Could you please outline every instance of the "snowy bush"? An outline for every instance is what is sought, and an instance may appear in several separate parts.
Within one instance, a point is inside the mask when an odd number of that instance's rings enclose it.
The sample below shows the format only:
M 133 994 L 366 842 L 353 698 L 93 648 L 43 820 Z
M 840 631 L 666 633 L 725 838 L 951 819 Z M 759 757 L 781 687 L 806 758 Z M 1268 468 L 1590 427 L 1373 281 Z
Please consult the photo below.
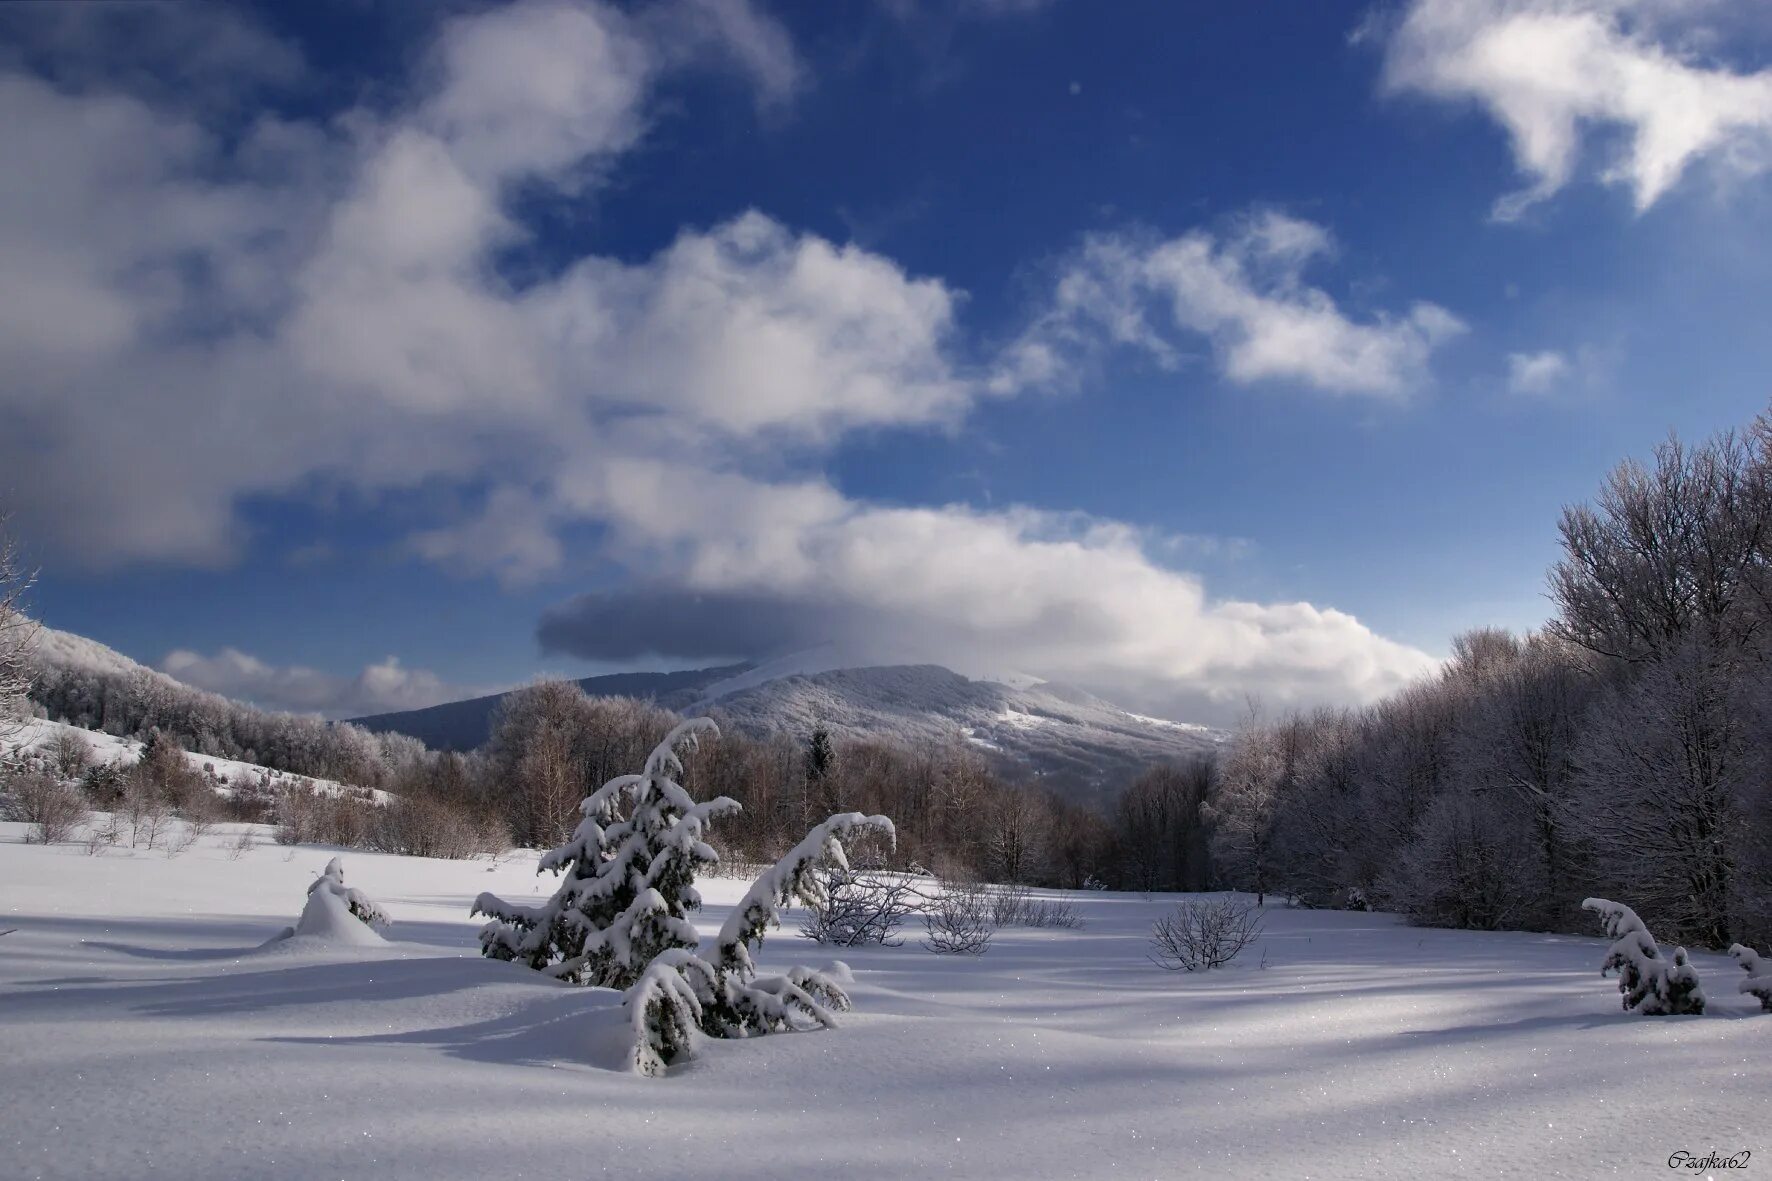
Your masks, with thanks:
M 722 797 L 697 804 L 677 781 L 683 769 L 678 747 L 693 749 L 702 736 L 719 733 L 711 721 L 700 717 L 676 726 L 650 754 L 641 774 L 617 776 L 581 803 L 581 820 L 570 841 L 542 857 L 538 871 L 559 871 L 565 878 L 550 900 L 538 906 L 511 903 L 486 893 L 477 898 L 473 911 L 492 919 L 481 931 L 482 952 L 492 958 L 519 961 L 563 980 L 624 989 L 634 1035 L 631 1066 L 640 1073 L 659 1074 L 672 1062 L 693 1053 L 700 1037 L 737 1037 L 834 1024 L 833 1012 L 848 1008 L 841 965 L 823 973 L 799 967 L 780 977 L 758 977 L 751 954 L 769 928 L 779 923 L 779 907 L 797 899 L 814 908 L 828 901 L 821 867 L 847 868 L 842 841 L 870 829 L 890 838 L 893 826 L 885 817 L 846 813 L 829 817 L 753 884 L 722 926 L 711 961 L 698 954 L 699 938 L 687 915 L 701 905 L 693 882 L 698 871 L 718 861 L 705 837 L 710 820 L 739 810 L 735 801 Z
M 1706 1002 L 1695 970 L 1688 961 L 1684 948 L 1676 948 L 1670 960 L 1664 956 L 1647 928 L 1631 907 L 1604 899 L 1590 898 L 1583 900 L 1582 908 L 1599 916 L 1608 937 L 1614 940 L 1602 965 L 1602 975 L 1617 970 L 1623 1010 L 1636 1010 L 1644 1015 L 1702 1014 Z
M 981 955 L 988 949 L 996 929 L 994 918 L 996 901 L 990 888 L 976 883 L 948 882 L 942 884 L 936 897 L 924 917 L 926 931 L 924 945 L 928 950 L 941 954 Z
M 895 946 L 903 942 L 894 936 L 908 917 L 921 910 L 926 900 L 914 880 L 903 875 L 881 871 L 831 869 L 825 873 L 823 902 L 809 907 L 800 927 L 801 934 L 814 942 L 844 946 L 884 945 Z
M 1740 944 L 1734 944 L 1729 949 L 1729 953 L 1748 975 L 1738 983 L 1738 991 L 1743 994 L 1756 996 L 1760 1000 L 1763 1011 L 1772 1012 L 1772 962 L 1761 956 L 1753 948 Z
M 1221 967 L 1231 962 L 1260 935 L 1263 920 L 1261 909 L 1251 903 L 1233 898 L 1189 900 L 1179 904 L 1174 912 L 1159 919 L 1153 926 L 1150 958 L 1160 966 L 1170 970 L 1193 972 Z
M 391 921 L 378 905 L 360 890 L 345 885 L 341 858 L 334 857 L 326 866 L 322 873 L 308 888 L 308 897 L 302 913 L 295 926 L 283 930 L 273 941 L 299 936 L 335 943 L 356 944 L 377 944 L 381 942 L 380 932 L 391 926 Z
M 28 825 L 26 841 L 45 844 L 61 843 L 70 839 L 89 814 L 80 793 L 46 774 L 29 772 L 9 777 L 0 788 L 0 812 L 7 820 Z

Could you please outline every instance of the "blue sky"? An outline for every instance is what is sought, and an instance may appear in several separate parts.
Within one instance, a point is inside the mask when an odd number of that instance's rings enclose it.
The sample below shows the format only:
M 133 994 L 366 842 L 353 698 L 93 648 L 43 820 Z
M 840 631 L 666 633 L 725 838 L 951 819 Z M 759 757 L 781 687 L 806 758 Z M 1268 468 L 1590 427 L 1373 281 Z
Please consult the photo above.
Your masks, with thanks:
M 412 705 L 549 673 L 700 664 L 834 639 L 867 658 L 1020 669 L 1084 684 L 1152 712 L 1224 720 L 1252 693 L 1274 704 L 1367 701 L 1422 672 L 1466 626 L 1538 624 L 1558 509 L 1673 429 L 1694 436 L 1747 422 L 1767 405 L 1772 16 L 1674 0 L 1448 0 L 1291 6 L 1282 25 L 1258 6 L 1011 0 L 794 4 L 661 0 L 645 5 L 8 6 L 0 26 L 0 144 L 15 167 L 0 194 L 0 292 L 13 327 L 0 330 L 0 494 L 44 570 L 35 601 L 43 618 L 220 691 L 333 714 Z

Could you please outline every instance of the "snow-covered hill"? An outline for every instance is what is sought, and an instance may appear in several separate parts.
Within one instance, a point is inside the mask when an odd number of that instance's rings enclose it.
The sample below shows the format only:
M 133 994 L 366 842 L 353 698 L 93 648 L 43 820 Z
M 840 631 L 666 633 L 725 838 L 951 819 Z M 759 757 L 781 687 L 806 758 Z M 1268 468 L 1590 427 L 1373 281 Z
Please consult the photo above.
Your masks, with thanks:
M 914 744 L 965 742 L 997 762 L 1030 770 L 1056 787 L 1094 789 L 1118 786 L 1147 766 L 1215 747 L 1225 736 L 1220 730 L 1133 714 L 1084 691 L 1048 682 L 1018 685 L 969 678 L 937 665 L 912 665 L 845 669 L 773 678 L 700 703 L 742 732 L 760 735 L 777 732 L 805 735 L 821 723 L 838 737 L 891 739 Z
M 302 784 L 315 794 L 326 796 L 349 795 L 385 803 L 391 798 L 387 792 L 345 784 L 325 778 L 299 776 L 253 763 L 185 751 L 184 757 L 193 770 L 202 773 L 220 795 L 229 795 L 236 787 L 277 788 Z M 141 759 L 142 742 L 52 721 L 37 719 L 26 721 L 18 733 L 0 741 L 0 759 L 10 759 L 48 751 L 63 734 L 71 734 L 87 745 L 93 762 L 129 767 Z

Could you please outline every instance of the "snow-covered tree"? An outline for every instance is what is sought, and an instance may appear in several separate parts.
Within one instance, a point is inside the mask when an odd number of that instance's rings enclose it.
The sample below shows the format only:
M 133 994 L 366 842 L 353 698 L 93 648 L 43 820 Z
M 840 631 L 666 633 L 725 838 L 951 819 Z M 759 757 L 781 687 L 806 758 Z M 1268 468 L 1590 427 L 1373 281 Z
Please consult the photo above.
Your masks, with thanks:
M 13 538 L 6 528 L 6 516 L 0 513 L 0 737 L 8 737 L 17 729 L 24 710 L 24 700 L 32 678 L 31 659 L 37 636 L 37 625 L 24 612 L 24 596 L 34 581 L 23 562 Z
M 1674 949 L 1671 959 L 1664 955 L 1637 914 L 1629 906 L 1599 898 L 1586 898 L 1581 907 L 1598 915 L 1612 944 L 1602 965 L 1602 975 L 1617 970 L 1623 1010 L 1634 1010 L 1647 1015 L 1702 1014 L 1706 1001 L 1697 976 L 1683 947 Z
M 650 754 L 641 774 L 617 776 L 582 801 L 580 822 L 570 841 L 544 855 L 537 870 L 563 873 L 564 880 L 551 898 L 539 908 L 508 902 L 486 893 L 477 898 L 473 912 L 492 918 L 479 935 L 486 956 L 517 961 L 567 980 L 614 988 L 629 988 L 658 954 L 670 947 L 694 949 L 698 935 L 685 916 L 701 904 L 693 883 L 697 867 L 718 861 L 717 853 L 702 839 L 711 818 L 737 812 L 739 805 L 725 796 L 697 804 L 675 779 L 683 770 L 678 748 L 694 749 L 702 735 L 718 733 L 713 721 L 702 717 L 679 724 Z
M 1763 1011 L 1772 1012 L 1772 962 L 1761 956 L 1752 948 L 1741 944 L 1734 944 L 1729 949 L 1729 953 L 1748 975 L 1738 983 L 1738 991 L 1743 994 L 1756 996 L 1760 1000 Z
M 822 866 L 847 867 L 842 841 L 869 829 L 891 838 L 894 828 L 886 817 L 847 813 L 829 817 L 754 883 L 723 926 L 711 959 L 698 954 L 698 936 L 687 915 L 701 904 L 693 882 L 698 869 L 719 859 L 705 838 L 710 820 L 737 812 L 738 804 L 724 797 L 697 804 L 677 781 L 683 769 L 679 751 L 719 732 L 712 721 L 700 717 L 680 724 L 652 751 L 641 774 L 616 777 L 583 801 L 581 822 L 571 841 L 543 856 L 538 871 L 563 872 L 565 879 L 548 902 L 534 908 L 482 894 L 473 910 L 492 919 L 481 931 L 483 952 L 493 958 L 519 961 L 565 980 L 624 989 L 634 1031 L 633 1068 L 652 1075 L 693 1051 L 700 1037 L 735 1037 L 834 1024 L 833 1012 L 848 1008 L 842 965 L 823 972 L 799 967 L 780 977 L 758 977 L 751 954 L 784 905 L 796 899 L 815 906 L 824 902 Z

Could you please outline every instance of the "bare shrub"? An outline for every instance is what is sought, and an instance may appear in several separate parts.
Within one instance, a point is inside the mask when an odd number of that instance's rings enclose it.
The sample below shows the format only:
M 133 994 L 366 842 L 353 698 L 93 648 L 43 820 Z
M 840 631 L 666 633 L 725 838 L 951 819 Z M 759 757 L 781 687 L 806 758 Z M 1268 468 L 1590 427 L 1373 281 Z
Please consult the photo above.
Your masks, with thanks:
M 1151 959 L 1160 966 L 1170 970 L 1200 971 L 1220 967 L 1229 963 L 1260 935 L 1263 915 L 1255 904 L 1233 898 L 1188 900 L 1179 904 L 1174 912 L 1159 919 L 1153 926 Z
M 901 945 L 895 933 L 910 915 L 920 912 L 927 900 L 913 877 L 877 870 L 832 869 L 826 873 L 824 903 L 810 908 L 799 929 L 802 935 L 816 942 L 838 946 Z
M 122 839 L 115 816 L 110 818 L 103 825 L 94 821 L 89 824 L 81 845 L 88 856 L 100 856 L 109 848 L 114 846 Z
M 77 733 L 69 729 L 59 729 L 46 751 L 51 769 L 56 776 L 64 781 L 81 779 L 93 762 L 93 753 L 91 745 Z
M 13 776 L 6 784 L 0 802 L 6 819 L 27 825 L 26 843 L 54 844 L 70 840 L 89 815 L 85 803 L 77 791 L 67 787 L 51 776 L 34 772 Z
M 377 822 L 379 809 L 374 805 L 346 795 L 314 796 L 315 839 L 322 843 L 351 848 L 369 847 L 371 832 Z
M 997 927 L 1022 924 L 1023 918 L 1031 902 L 1031 892 L 1027 886 L 1013 883 L 991 885 L 984 887 L 989 902 L 992 924 Z
M 208 815 L 186 815 L 182 823 L 169 830 L 165 844 L 164 851 L 169 858 L 178 856 L 196 845 L 214 829 L 214 821 Z
M 1076 929 L 1084 926 L 1084 921 L 1073 903 L 1059 899 L 1030 899 L 1023 909 L 1019 922 L 1024 926 L 1036 928 L 1053 928 Z
M 463 860 L 485 855 L 496 856 L 510 847 L 510 835 L 500 824 L 491 818 L 445 801 L 421 796 L 399 797 L 384 807 L 375 808 L 369 844 L 380 851 L 407 855 Z
M 924 915 L 926 934 L 923 945 L 930 951 L 942 954 L 960 954 L 979 955 L 988 949 L 996 929 L 993 917 L 995 907 L 991 890 L 981 884 L 951 881 L 943 884 Z
M 259 842 L 253 830 L 249 827 L 244 827 L 227 848 L 227 856 L 230 861 L 237 861 L 257 847 Z
M 279 795 L 276 803 L 274 838 L 279 844 L 289 846 L 310 842 L 316 839 L 318 815 L 318 802 L 315 796 L 304 788 L 286 786 Z

